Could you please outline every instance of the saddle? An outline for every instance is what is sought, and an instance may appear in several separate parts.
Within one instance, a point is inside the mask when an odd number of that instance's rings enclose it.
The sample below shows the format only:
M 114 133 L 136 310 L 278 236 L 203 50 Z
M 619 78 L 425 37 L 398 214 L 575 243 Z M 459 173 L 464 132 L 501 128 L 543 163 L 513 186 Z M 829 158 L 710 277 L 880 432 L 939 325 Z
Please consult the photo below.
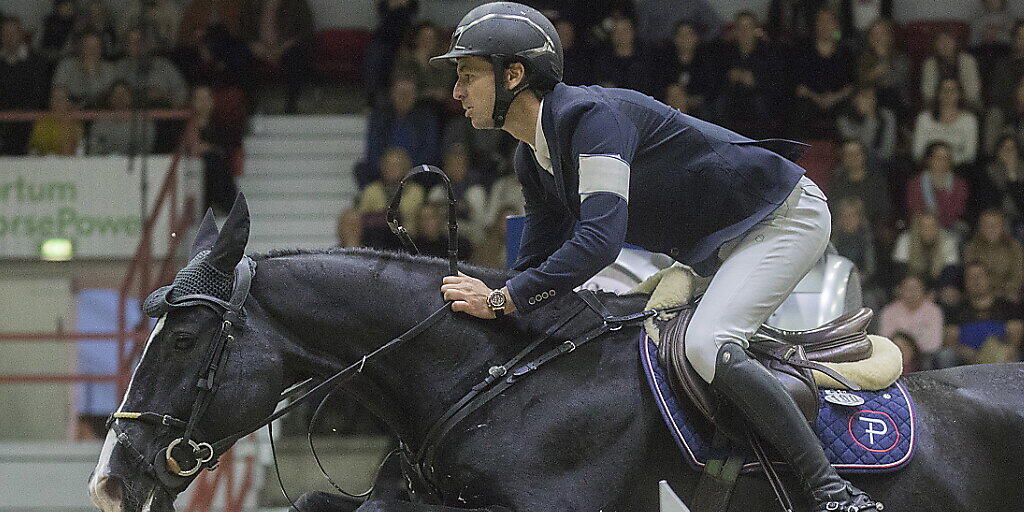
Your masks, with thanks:
M 857 311 L 840 317 L 815 329 L 804 331 L 788 331 L 763 325 L 749 341 L 748 353 L 760 362 L 775 376 L 794 399 L 808 421 L 813 422 L 818 416 L 818 388 L 812 370 L 823 372 L 851 391 L 861 388 L 821 362 L 853 362 L 868 359 L 872 354 L 872 345 L 865 331 L 873 316 L 871 309 L 862 308 Z M 739 420 L 727 412 L 730 408 L 722 406 L 722 398 L 713 393 L 709 386 L 691 366 L 685 355 L 686 340 L 684 335 L 696 307 L 691 305 L 682 309 L 677 316 L 659 325 L 660 339 L 658 357 L 662 366 L 668 370 L 670 386 L 676 395 L 688 397 L 698 410 L 728 434 L 742 435 L 738 429 Z

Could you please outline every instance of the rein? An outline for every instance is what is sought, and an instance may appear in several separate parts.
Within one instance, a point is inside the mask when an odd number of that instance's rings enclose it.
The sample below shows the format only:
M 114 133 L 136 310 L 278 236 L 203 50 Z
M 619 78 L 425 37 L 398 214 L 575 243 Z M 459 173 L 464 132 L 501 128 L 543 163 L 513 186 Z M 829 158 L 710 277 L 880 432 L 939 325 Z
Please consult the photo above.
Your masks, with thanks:
M 203 361 L 204 368 L 195 384 L 199 391 L 187 420 L 152 411 L 135 412 L 118 410 L 108 420 L 108 427 L 115 431 L 118 441 L 127 447 L 143 468 L 169 493 L 181 492 L 202 469 L 216 470 L 219 459 L 235 442 L 265 426 L 272 429 L 272 422 L 308 401 L 320 391 L 328 390 L 310 421 L 307 433 L 316 462 L 327 479 L 342 494 L 355 498 L 367 497 L 374 488 L 357 495 L 348 493 L 338 487 L 324 469 L 313 447 L 311 435 L 320 409 L 336 389 L 362 372 L 367 362 L 391 351 L 422 333 L 450 313 L 450 300 L 410 329 L 310 388 L 311 378 L 282 392 L 279 402 L 303 393 L 271 414 L 213 442 L 203 441 L 198 424 L 217 390 L 217 373 L 223 362 L 227 345 L 241 333 L 245 318 L 243 305 L 248 295 L 257 264 L 245 255 L 235 267 L 230 301 L 200 293 L 191 294 L 168 301 L 171 286 L 163 288 L 162 305 L 167 308 L 202 305 L 219 312 L 222 318 L 221 327 L 211 344 Z M 623 316 L 612 316 L 592 291 L 584 290 L 576 293 L 583 301 L 570 307 L 568 312 L 505 364 L 489 367 L 486 377 L 435 421 L 419 450 L 414 453 L 405 443 L 386 457 L 382 466 L 396 453 L 402 456 L 403 471 L 409 481 L 411 492 L 436 499 L 439 493 L 432 481 L 434 456 L 445 436 L 461 421 L 522 378 L 549 362 L 576 349 L 608 332 L 639 324 L 657 312 L 650 310 Z M 403 178 L 389 204 L 387 218 L 389 226 L 411 253 L 417 254 L 418 250 L 407 231 L 398 220 L 398 207 L 405 181 L 416 174 L 431 173 L 439 175 L 446 186 L 449 200 L 448 266 L 450 275 L 458 275 L 456 201 L 450 180 L 439 168 L 423 165 L 413 169 Z M 120 426 L 121 421 L 134 421 L 182 433 L 150 458 L 132 443 L 129 433 Z M 565 341 L 524 364 L 519 364 L 572 320 L 588 308 L 596 312 L 604 322 L 574 339 Z M 285 497 L 294 504 L 283 485 L 278 468 L 271 430 L 271 443 L 278 480 Z

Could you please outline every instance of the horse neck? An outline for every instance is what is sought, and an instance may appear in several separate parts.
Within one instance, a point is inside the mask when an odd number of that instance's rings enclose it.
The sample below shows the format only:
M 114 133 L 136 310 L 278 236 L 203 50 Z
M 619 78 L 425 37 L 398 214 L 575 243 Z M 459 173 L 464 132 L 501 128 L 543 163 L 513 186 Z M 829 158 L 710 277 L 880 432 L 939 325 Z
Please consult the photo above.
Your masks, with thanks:
M 301 255 L 271 259 L 261 263 L 253 288 L 274 322 L 289 332 L 292 345 L 285 349 L 288 381 L 298 381 L 312 374 L 324 377 L 353 363 L 413 327 L 443 305 L 439 290 L 441 280 L 446 271 L 444 265 L 421 261 L 390 260 L 365 254 L 340 255 Z M 418 336 L 365 363 L 362 373 L 344 385 L 345 389 L 380 418 L 406 443 L 415 447 L 438 416 L 485 376 L 489 363 L 506 356 L 514 346 L 496 326 L 448 314 Z

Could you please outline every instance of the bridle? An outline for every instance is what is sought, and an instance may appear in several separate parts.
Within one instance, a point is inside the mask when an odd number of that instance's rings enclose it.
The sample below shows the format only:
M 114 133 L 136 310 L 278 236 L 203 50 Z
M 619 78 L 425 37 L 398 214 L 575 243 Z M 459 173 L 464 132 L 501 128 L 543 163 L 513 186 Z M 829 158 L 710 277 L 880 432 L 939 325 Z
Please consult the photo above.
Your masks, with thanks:
M 322 381 L 271 414 L 213 442 L 204 441 L 198 425 L 218 388 L 217 377 L 228 346 L 243 330 L 245 319 L 244 307 L 256 269 L 256 262 L 244 255 L 235 268 L 230 300 L 226 301 L 208 294 L 194 293 L 168 300 L 172 286 L 166 286 L 153 294 L 163 293 L 161 309 L 166 310 L 188 306 L 202 305 L 221 313 L 221 327 L 208 348 L 196 386 L 198 393 L 187 421 L 163 413 L 118 411 L 108 419 L 108 425 L 117 435 L 118 442 L 125 446 L 143 469 L 169 493 L 179 493 L 187 487 L 191 478 L 204 469 L 214 470 L 221 456 L 238 440 L 273 422 L 326 389 L 327 393 L 311 420 L 311 428 L 323 403 L 339 385 L 361 373 L 367 362 L 394 349 L 419 335 L 451 312 L 449 300 L 415 326 Z M 458 423 L 524 377 L 548 363 L 609 332 L 640 323 L 654 314 L 653 309 L 622 316 L 613 315 L 602 305 L 593 292 L 585 290 L 578 293 L 583 302 L 572 307 L 542 334 L 504 364 L 490 367 L 486 378 L 450 407 L 435 421 L 422 445 L 414 452 L 404 443 L 385 458 L 385 464 L 392 455 L 401 455 L 401 462 L 412 493 L 436 498 L 433 470 L 433 458 L 441 442 Z M 457 275 L 457 235 L 454 194 L 448 177 L 434 166 L 419 166 L 411 171 L 402 181 L 389 206 L 388 220 L 391 227 L 413 253 L 418 252 L 392 210 L 397 210 L 404 180 L 416 174 L 428 172 L 440 174 L 449 190 L 449 275 Z M 168 428 L 181 433 L 150 458 L 134 445 L 129 434 L 120 424 L 124 421 L 136 421 L 159 428 Z M 588 309 L 594 311 L 603 321 L 600 325 L 531 359 L 526 359 L 581 313 Z M 372 489 L 357 495 L 348 493 L 335 485 L 335 489 L 355 499 L 369 495 Z M 313 453 L 322 472 L 334 484 L 317 457 L 314 448 Z M 298 393 L 285 391 L 279 401 Z M 308 380 L 290 389 L 304 387 Z
M 203 441 L 198 424 L 217 391 L 217 376 L 225 355 L 227 345 L 241 333 L 245 319 L 243 304 L 247 299 L 257 263 L 244 255 L 235 268 L 229 301 L 204 293 L 189 294 L 169 300 L 171 286 L 164 287 L 153 294 L 162 294 L 160 308 L 165 311 L 186 306 L 207 306 L 221 315 L 220 329 L 210 344 L 203 362 L 202 370 L 195 384 L 198 394 L 193 403 L 188 420 L 182 420 L 171 415 L 148 411 L 138 412 L 118 410 L 108 420 L 108 428 L 113 429 L 119 442 L 128 448 L 138 463 L 169 492 L 179 492 L 188 486 L 191 478 L 204 469 L 215 470 L 221 456 L 237 441 L 274 421 L 307 401 L 325 387 L 342 384 L 342 377 L 351 377 L 362 372 L 366 362 L 417 336 L 445 316 L 450 310 L 448 301 L 417 325 L 306 391 L 287 405 L 278 409 L 274 413 L 223 438 L 212 442 Z M 407 178 L 422 173 L 433 173 L 440 176 L 448 189 L 449 203 L 449 275 L 457 275 L 457 221 L 455 217 L 455 199 L 450 180 L 436 167 L 423 165 L 413 169 L 401 181 L 397 192 L 389 205 L 388 222 L 394 232 L 414 253 L 418 252 L 408 234 L 398 221 L 397 212 L 402 189 Z M 168 428 L 182 433 L 149 459 L 132 443 L 129 433 L 121 427 L 119 421 L 136 421 L 160 428 Z
M 239 436 L 235 434 L 213 442 L 201 441 L 197 424 L 208 408 L 218 387 L 217 377 L 225 356 L 227 346 L 241 333 L 245 318 L 243 304 L 248 295 L 256 264 L 247 256 L 241 259 L 235 268 L 231 296 L 229 302 L 207 294 L 192 294 L 175 298 L 172 302 L 168 300 L 169 289 L 163 290 L 163 305 L 167 310 L 180 307 L 200 305 L 208 307 L 221 314 L 220 330 L 212 339 L 201 365 L 202 369 L 195 384 L 198 393 L 192 405 L 188 420 L 182 420 L 167 414 L 147 411 L 143 412 L 117 411 L 108 420 L 110 428 L 114 429 L 119 441 L 130 448 L 154 477 L 169 490 L 187 486 L 188 478 L 196 474 L 204 468 L 213 469 L 217 466 L 219 456 L 236 441 L 248 433 Z M 120 426 L 119 420 L 136 421 L 155 426 L 169 428 L 182 433 L 157 453 L 152 462 L 146 460 L 141 451 L 132 444 L 128 432 Z M 156 467 L 162 467 L 167 471 L 157 471 Z

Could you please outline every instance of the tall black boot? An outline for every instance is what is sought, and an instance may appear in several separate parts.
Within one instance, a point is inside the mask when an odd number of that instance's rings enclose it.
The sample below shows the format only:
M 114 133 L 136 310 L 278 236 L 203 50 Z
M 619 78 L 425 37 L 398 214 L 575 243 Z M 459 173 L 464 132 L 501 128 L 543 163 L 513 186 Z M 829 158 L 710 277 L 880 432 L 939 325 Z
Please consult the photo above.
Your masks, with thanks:
M 788 464 L 808 490 L 814 502 L 813 510 L 817 512 L 848 512 L 881 511 L 883 507 L 837 474 L 825 455 L 816 436 L 795 402 L 773 375 L 757 361 L 749 358 L 744 349 L 736 343 L 726 343 L 718 351 L 715 375 L 711 386 L 739 408 L 742 415 L 750 425 Z

